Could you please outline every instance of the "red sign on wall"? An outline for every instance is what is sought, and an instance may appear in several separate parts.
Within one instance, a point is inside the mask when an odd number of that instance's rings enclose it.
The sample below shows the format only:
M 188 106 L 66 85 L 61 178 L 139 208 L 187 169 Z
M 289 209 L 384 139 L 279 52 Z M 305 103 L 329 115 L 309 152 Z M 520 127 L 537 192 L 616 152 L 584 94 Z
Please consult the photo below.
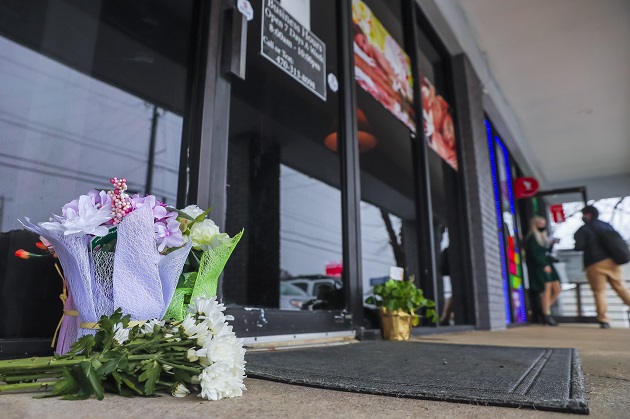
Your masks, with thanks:
M 549 208 L 552 215 L 553 221 L 556 223 L 564 222 L 565 220 L 565 216 L 562 204 L 554 204 L 556 205 L 551 205 Z
M 340 277 L 342 276 L 343 268 L 343 261 L 335 261 L 333 262 L 327 263 L 326 266 L 325 273 L 326 271 L 326 276 L 336 277 Z
M 514 191 L 516 199 L 532 197 L 538 192 L 539 188 L 539 182 L 535 178 L 529 177 L 524 177 L 520 178 L 516 178 L 513 183 L 514 187 Z

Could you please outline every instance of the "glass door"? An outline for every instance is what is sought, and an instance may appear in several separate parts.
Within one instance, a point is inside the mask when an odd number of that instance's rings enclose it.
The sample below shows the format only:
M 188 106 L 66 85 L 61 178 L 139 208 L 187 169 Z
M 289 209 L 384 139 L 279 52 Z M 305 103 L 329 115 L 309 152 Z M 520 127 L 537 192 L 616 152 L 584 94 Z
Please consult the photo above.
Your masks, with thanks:
M 574 250 L 574 235 L 578 228 L 583 225 L 581 209 L 586 205 L 586 191 L 583 187 L 558 190 L 548 190 L 539 192 L 536 197 L 531 199 L 531 206 L 533 214 L 541 216 L 547 219 L 548 237 L 555 239 L 551 252 L 556 261 L 554 266 L 560 278 L 562 291 L 553 308 L 555 318 L 562 322 L 583 322 L 589 317 L 595 322 L 596 312 L 592 297 L 588 295 L 590 290 L 583 268 L 582 252 Z
M 343 263 L 341 172 L 341 162 L 338 148 L 339 110 L 340 102 L 337 82 L 338 64 L 337 3 L 333 0 L 256 0 L 251 2 L 255 16 L 247 26 L 245 79 L 233 78 L 231 82 L 227 175 L 226 231 L 232 235 L 244 228 L 245 233 L 226 267 L 222 284 L 224 302 L 235 317 L 235 330 L 242 336 L 289 335 L 300 333 L 329 333 L 336 330 L 349 331 L 352 325 L 345 312 L 346 302 Z

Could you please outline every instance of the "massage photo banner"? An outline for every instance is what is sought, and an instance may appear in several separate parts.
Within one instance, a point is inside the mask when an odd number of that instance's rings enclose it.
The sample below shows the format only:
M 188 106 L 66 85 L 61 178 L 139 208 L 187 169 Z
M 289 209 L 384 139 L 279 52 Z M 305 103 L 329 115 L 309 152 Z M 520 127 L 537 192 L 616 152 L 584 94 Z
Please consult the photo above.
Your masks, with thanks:
M 443 97 L 436 94 L 435 86 L 425 77 L 423 77 L 421 85 L 421 90 L 423 110 L 423 118 L 425 135 L 428 146 L 432 149 L 455 170 L 458 170 L 457 160 L 456 145 L 454 125 L 452 117 L 449 112 L 449 105 Z
M 413 109 L 413 82 L 410 58 L 374 15 L 369 7 L 362 0 L 352 0 L 353 20 L 355 71 L 355 77 L 359 85 L 409 128 L 412 132 L 416 133 L 415 116 Z

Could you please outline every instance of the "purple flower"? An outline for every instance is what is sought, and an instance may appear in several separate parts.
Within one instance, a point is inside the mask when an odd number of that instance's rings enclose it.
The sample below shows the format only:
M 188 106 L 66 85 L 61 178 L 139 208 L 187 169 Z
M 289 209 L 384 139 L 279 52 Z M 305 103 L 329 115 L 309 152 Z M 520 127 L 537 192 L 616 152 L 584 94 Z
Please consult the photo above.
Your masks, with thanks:
M 131 197 L 132 207 L 135 209 L 140 208 L 144 206 L 148 206 L 152 209 L 155 220 L 161 220 L 169 216 L 169 214 L 164 204 L 158 201 L 154 195 L 148 195 L 142 198 L 137 194 Z
M 154 225 L 154 229 L 155 237 L 159 252 L 163 252 L 167 248 L 181 247 L 184 243 L 184 239 L 181 231 L 179 227 L 180 225 L 175 217 L 169 217 L 161 221 L 157 221 Z
M 79 199 L 76 199 L 66 204 L 62 207 L 62 218 L 66 219 L 68 216 L 68 211 L 71 210 L 75 213 L 78 213 L 79 209 Z
M 110 198 L 105 191 L 98 191 L 93 189 L 88 192 L 86 196 L 90 199 L 94 207 L 98 209 L 111 204 Z M 62 206 L 62 215 L 61 219 L 67 219 L 69 214 L 69 210 L 72 210 L 71 213 L 76 214 L 79 212 L 79 199 L 76 199 Z
M 90 190 L 87 194 L 91 199 L 95 206 L 100 207 L 110 204 L 111 202 L 110 198 L 106 191 L 100 190 L 102 191 L 98 191 L 94 189 Z

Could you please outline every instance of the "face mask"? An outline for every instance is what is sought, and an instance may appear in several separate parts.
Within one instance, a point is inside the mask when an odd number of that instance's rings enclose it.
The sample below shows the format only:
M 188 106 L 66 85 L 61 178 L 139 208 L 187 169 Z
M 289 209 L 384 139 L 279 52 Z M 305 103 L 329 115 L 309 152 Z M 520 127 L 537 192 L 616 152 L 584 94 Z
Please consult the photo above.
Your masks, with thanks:
M 589 221 L 590 221 L 590 219 L 585 217 L 582 217 L 582 221 L 585 223 Z
M 540 232 L 542 232 L 546 231 L 546 227 L 539 227 L 536 229 Z

